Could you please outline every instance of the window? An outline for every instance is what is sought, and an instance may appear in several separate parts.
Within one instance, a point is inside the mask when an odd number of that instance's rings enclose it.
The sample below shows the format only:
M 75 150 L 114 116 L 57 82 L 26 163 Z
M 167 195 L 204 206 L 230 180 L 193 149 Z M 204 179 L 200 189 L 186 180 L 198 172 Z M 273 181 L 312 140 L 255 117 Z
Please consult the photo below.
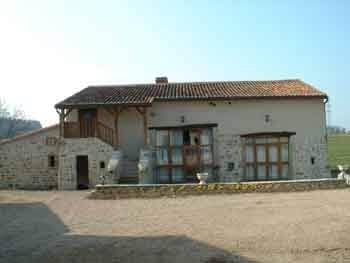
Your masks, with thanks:
M 172 183 L 183 183 L 185 181 L 183 169 L 180 167 L 175 167 L 171 169 L 172 179 Z
M 154 138 L 156 161 L 156 181 L 159 183 L 183 183 L 189 180 L 190 160 L 192 156 L 197 170 L 209 169 L 209 171 L 213 164 L 213 138 L 212 129 L 206 127 L 204 128 L 172 128 L 156 130 Z
M 289 163 L 289 137 L 285 136 L 271 135 L 272 136 L 264 135 L 265 136 L 245 137 L 245 179 L 249 181 L 258 180 L 281 180 L 288 179 Z
M 170 143 L 169 148 L 171 159 L 171 164 L 176 165 L 182 165 L 183 163 L 182 149 L 183 141 L 183 134 L 182 130 L 178 129 L 179 130 L 171 130 L 169 131 Z
M 180 183 L 184 182 L 183 169 L 182 167 L 183 163 L 182 151 L 183 139 L 183 135 L 182 130 L 178 129 L 171 130 L 156 130 L 156 158 L 157 170 L 156 174 L 158 183 Z
M 46 145 L 48 145 L 52 146 L 57 144 L 57 138 L 55 137 L 46 137 Z
M 56 160 L 56 156 L 54 155 L 49 155 L 48 158 L 48 166 L 51 168 L 55 168 L 57 165 Z
M 212 129 L 202 129 L 200 135 L 200 140 L 201 160 L 201 164 L 204 165 L 211 165 L 213 162 L 213 150 L 212 146 L 213 142 L 213 138 Z
M 164 165 L 168 164 L 168 152 L 169 138 L 168 131 L 164 130 L 160 130 L 162 131 L 157 131 L 156 136 L 156 154 L 157 164 L 160 165 Z

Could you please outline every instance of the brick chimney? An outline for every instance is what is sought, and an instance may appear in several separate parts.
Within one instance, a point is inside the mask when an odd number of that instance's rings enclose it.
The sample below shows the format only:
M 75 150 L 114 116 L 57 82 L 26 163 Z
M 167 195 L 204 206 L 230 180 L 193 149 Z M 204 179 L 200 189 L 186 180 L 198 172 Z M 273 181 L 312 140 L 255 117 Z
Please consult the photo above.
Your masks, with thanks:
M 157 85 L 158 84 L 167 84 L 168 82 L 168 78 L 165 76 L 161 77 L 156 77 L 155 81 Z

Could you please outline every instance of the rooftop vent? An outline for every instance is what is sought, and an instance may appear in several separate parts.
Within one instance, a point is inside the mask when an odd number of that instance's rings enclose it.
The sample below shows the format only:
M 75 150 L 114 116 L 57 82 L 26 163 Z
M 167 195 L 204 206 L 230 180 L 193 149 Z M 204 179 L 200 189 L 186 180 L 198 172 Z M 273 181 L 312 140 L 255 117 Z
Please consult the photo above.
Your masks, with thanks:
M 157 85 L 158 84 L 167 84 L 168 82 L 168 78 L 164 76 L 165 77 L 156 77 L 155 81 Z

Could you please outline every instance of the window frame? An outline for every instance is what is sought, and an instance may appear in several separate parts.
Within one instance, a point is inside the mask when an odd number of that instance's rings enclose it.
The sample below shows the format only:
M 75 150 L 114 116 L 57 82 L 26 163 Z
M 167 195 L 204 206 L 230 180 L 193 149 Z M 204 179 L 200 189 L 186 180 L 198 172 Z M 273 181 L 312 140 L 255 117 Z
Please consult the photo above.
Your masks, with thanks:
M 170 184 L 174 182 L 172 173 L 172 169 L 181 168 L 183 172 L 183 183 L 187 183 L 186 168 L 186 163 L 184 155 L 185 155 L 185 148 L 190 146 L 191 147 L 197 147 L 199 151 L 199 163 L 201 169 L 206 169 L 213 168 L 214 164 L 214 140 L 212 127 L 190 128 L 187 129 L 194 130 L 199 133 L 200 137 L 200 141 L 198 145 L 194 145 L 190 144 L 191 145 L 184 144 L 184 138 L 181 145 L 171 145 L 171 132 L 174 131 L 179 130 L 183 132 L 185 128 L 177 128 L 173 127 L 175 128 L 170 128 L 155 130 L 156 134 L 154 149 L 155 147 L 156 170 L 157 168 L 156 177 L 156 181 L 160 183 L 159 176 L 159 169 L 166 169 L 169 177 L 169 182 Z M 167 163 L 165 164 L 158 163 L 157 154 L 158 150 L 164 149 L 166 148 L 167 154 Z M 202 148 L 207 148 L 205 147 L 209 147 L 211 158 L 211 162 L 202 163 Z M 157 140 L 158 140 L 157 136 L 159 131 L 164 132 L 166 131 L 167 137 L 166 142 L 167 140 L 167 145 L 158 145 Z M 202 144 L 201 139 L 201 134 L 204 129 L 211 129 L 210 132 L 209 144 Z M 174 163 L 173 158 L 173 153 L 174 149 L 180 149 L 182 162 L 180 163 Z
M 244 181 L 262 181 L 267 180 L 271 181 L 276 180 L 285 180 L 289 178 L 290 158 L 290 137 L 286 135 L 282 134 L 273 134 L 269 135 L 268 134 L 264 135 L 254 135 L 245 137 L 244 150 Z M 270 147 L 277 147 L 277 161 L 270 161 Z M 258 150 L 256 149 L 260 146 L 264 146 L 264 151 L 265 161 L 258 161 Z M 247 154 L 247 146 L 252 146 L 253 156 L 253 161 L 246 161 Z M 277 170 L 278 178 L 272 178 L 270 171 L 270 166 L 277 165 Z M 265 178 L 263 179 L 259 178 L 258 171 L 258 166 L 265 166 Z M 284 146 L 287 145 L 288 159 L 287 161 L 283 161 L 282 154 L 282 146 Z M 253 167 L 254 179 L 248 178 L 248 169 Z M 286 164 L 288 167 L 288 173 L 286 177 L 283 176 L 283 168 Z M 269 142 L 269 140 L 274 139 L 276 142 Z M 260 142 L 261 138 L 265 140 L 264 142 Z

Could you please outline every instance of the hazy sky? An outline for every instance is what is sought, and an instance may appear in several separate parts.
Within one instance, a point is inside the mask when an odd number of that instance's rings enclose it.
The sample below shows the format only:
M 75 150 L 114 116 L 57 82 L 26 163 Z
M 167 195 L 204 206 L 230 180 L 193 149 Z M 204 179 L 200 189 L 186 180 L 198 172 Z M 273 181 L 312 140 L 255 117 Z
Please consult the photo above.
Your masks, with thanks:
M 350 74 L 350 1 L 293 1 L 222 1 L 189 1 L 85 1 L 30 1 L 0 0 L 0 96 L 9 104 L 21 107 L 29 118 L 39 119 L 45 125 L 56 123 L 59 118 L 52 105 L 91 84 L 99 84 L 153 82 L 156 76 L 168 75 L 169 81 L 246 80 L 301 78 L 329 94 L 332 108 L 331 123 L 350 128 L 350 90 L 348 78 Z

